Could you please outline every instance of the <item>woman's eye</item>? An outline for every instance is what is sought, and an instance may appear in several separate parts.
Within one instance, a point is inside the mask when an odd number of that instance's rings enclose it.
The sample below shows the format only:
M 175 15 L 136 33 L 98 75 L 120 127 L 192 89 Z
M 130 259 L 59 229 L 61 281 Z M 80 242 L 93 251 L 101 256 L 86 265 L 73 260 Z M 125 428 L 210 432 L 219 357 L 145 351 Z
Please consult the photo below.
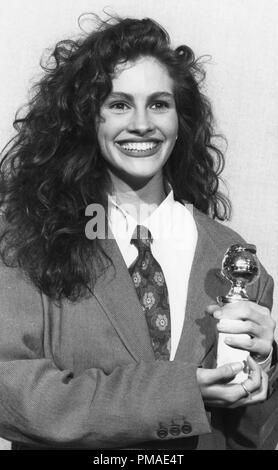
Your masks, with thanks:
M 159 111 L 161 110 L 162 111 L 168 109 L 169 109 L 169 103 L 167 102 L 160 101 L 153 103 L 151 106 L 151 108 Z
M 117 111 L 125 111 L 130 108 L 129 107 L 126 103 L 122 102 L 118 102 L 110 104 L 109 108 L 114 110 Z

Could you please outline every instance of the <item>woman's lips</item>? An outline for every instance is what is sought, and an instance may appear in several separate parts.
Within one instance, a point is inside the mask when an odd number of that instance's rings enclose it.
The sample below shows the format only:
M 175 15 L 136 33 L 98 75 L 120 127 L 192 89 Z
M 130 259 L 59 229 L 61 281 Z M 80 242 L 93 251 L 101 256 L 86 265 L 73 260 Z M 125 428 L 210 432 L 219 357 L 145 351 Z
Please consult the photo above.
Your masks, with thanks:
M 162 144 L 162 141 L 149 141 L 147 142 L 116 142 L 117 149 L 118 148 L 119 148 L 121 152 L 128 156 L 143 157 L 151 156 L 155 154 L 160 148 Z

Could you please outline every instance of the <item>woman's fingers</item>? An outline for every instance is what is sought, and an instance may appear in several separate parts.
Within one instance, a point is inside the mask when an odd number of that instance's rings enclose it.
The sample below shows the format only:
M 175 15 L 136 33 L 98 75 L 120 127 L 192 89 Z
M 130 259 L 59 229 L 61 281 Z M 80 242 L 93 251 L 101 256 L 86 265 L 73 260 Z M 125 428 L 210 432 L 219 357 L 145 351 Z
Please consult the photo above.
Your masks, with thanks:
M 252 393 L 260 389 L 262 377 L 262 370 L 260 366 L 249 356 L 247 359 L 247 363 L 249 367 L 249 371 L 248 378 L 244 381 L 244 385 L 249 393 Z
M 244 366 L 243 364 L 238 362 L 239 363 L 234 363 L 226 364 L 220 367 L 213 369 L 209 369 L 197 368 L 197 378 L 199 386 L 203 387 L 204 386 L 209 386 L 215 384 L 228 382 L 234 378 L 239 372 L 243 370 Z
M 241 386 L 241 390 L 239 390 L 239 393 L 241 393 L 241 398 L 235 403 L 231 405 L 231 408 L 242 406 L 253 405 L 265 401 L 267 397 L 268 385 L 268 378 L 267 374 L 263 371 L 262 372 L 261 379 L 259 388 L 254 391 L 255 392 L 250 393 L 248 383 L 247 385 L 245 380 L 242 384 L 238 384 Z
M 254 302 L 248 301 L 236 301 L 238 302 L 228 303 L 221 307 L 214 304 L 207 307 L 206 311 L 214 316 L 218 320 L 224 319 L 237 320 L 241 320 L 245 321 L 250 320 L 254 323 L 260 326 L 265 325 L 269 328 L 274 330 L 275 326 L 275 322 L 271 316 L 269 309 L 258 304 Z
M 247 360 L 250 372 L 248 378 L 240 384 L 229 383 L 235 376 L 239 372 L 243 369 L 243 363 L 235 363 L 227 364 L 216 369 L 197 369 L 197 379 L 205 404 L 212 406 L 223 407 L 235 407 L 258 403 L 265 400 L 267 395 L 268 381 L 267 375 L 263 372 L 258 364 L 250 357 Z
M 241 333 L 245 333 L 249 334 L 253 336 L 259 336 L 261 332 L 262 328 L 257 324 L 249 320 L 244 321 L 240 320 L 236 320 L 228 319 L 225 318 L 220 320 L 217 324 L 217 328 L 219 332 L 228 333 L 232 333 L 236 334 Z
M 213 305 L 209 305 L 206 309 L 206 312 L 210 314 L 213 314 L 218 311 L 221 311 L 221 306 L 220 308 L 219 304 L 211 304 Z
M 269 355 L 273 344 L 269 341 L 264 340 L 256 337 L 252 338 L 250 336 L 243 334 L 245 335 L 228 335 L 223 341 L 229 346 L 236 349 L 242 349 L 250 352 L 259 357 L 260 361 L 264 361 Z
M 227 304 L 222 307 L 214 305 L 207 306 L 207 312 L 211 314 L 218 320 L 217 327 L 218 331 L 228 335 L 225 340 L 226 344 L 234 348 L 247 350 L 260 358 L 261 361 L 265 360 L 269 355 L 272 349 L 272 345 L 274 337 L 275 322 L 271 317 L 268 309 L 250 301 L 241 301 Z

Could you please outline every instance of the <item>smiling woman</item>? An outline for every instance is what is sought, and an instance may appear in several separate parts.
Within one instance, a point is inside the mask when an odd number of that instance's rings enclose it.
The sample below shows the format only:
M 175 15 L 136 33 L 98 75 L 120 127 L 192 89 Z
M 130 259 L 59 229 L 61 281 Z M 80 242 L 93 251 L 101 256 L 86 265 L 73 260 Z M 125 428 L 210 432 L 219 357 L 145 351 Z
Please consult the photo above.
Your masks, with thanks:
M 227 287 L 219 274 L 222 258 L 229 244 L 244 243 L 239 235 L 212 219 L 224 220 L 229 214 L 230 203 L 218 190 L 219 176 L 223 168 L 224 156 L 216 144 L 210 103 L 202 92 L 203 69 L 189 46 L 172 47 L 167 32 L 152 19 L 111 18 L 105 22 L 99 21 L 95 31 L 76 41 L 66 40 L 57 44 L 25 112 L 15 120 L 17 135 L 4 151 L 0 172 L 0 205 L 2 213 L 0 240 L 0 435 L 13 442 L 13 449 L 89 448 L 200 449 L 253 448 L 263 446 L 265 424 L 270 413 L 269 401 L 277 375 L 275 348 L 273 341 L 274 323 L 270 315 L 274 282 L 261 265 L 261 278 L 250 288 L 249 296 L 252 300 L 223 306 L 215 305 L 215 298 L 227 292 Z M 240 333 L 229 341 L 230 347 L 248 351 L 249 375 L 242 385 L 229 383 L 244 366 L 237 362 L 216 368 L 216 319 L 220 319 L 226 333 Z M 95 208 L 100 208 L 102 217 L 95 219 L 105 228 L 93 236 L 87 226 L 88 215 L 94 216 Z M 242 341 L 242 332 L 248 340 Z

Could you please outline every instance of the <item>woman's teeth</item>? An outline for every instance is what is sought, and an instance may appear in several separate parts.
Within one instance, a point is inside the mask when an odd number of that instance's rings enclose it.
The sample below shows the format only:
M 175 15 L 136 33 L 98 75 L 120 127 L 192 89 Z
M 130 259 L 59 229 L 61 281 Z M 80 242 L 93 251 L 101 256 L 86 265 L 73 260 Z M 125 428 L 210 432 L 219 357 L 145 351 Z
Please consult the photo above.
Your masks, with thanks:
M 146 151 L 154 149 L 157 145 L 158 147 L 158 142 L 129 142 L 127 143 L 119 144 L 121 148 L 125 149 L 123 150 L 138 152 L 142 151 Z

